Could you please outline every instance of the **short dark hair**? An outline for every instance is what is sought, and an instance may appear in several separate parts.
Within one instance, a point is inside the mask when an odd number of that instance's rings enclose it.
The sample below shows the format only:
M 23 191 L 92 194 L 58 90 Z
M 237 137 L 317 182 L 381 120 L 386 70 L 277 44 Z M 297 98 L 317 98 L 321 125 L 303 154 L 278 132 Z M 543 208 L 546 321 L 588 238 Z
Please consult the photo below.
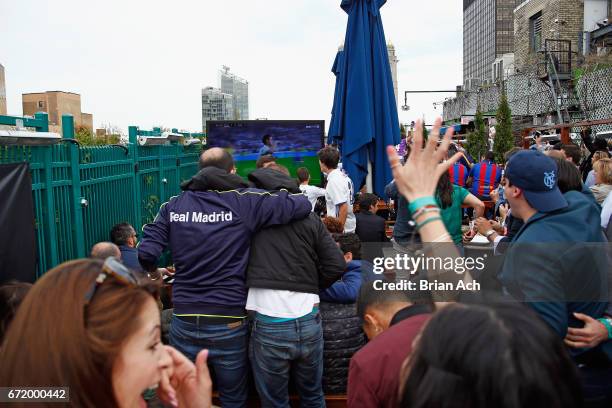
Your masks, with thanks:
M 19 306 L 29 291 L 33 284 L 15 281 L 14 280 L 6 283 L 0 286 L 0 344 L 1 344 L 12 320 L 13 320 Z
M 268 134 L 264 134 L 266 135 L 263 135 L 262 139 L 262 143 L 266 145 L 268 144 L 271 138 L 272 137 Z
M 574 165 L 568 161 L 562 158 L 557 157 L 553 157 L 557 165 L 557 182 L 559 189 L 563 194 L 569 191 L 582 191 L 582 181 L 580 173 L 578 168 Z
M 199 170 L 208 167 L 213 167 L 221 169 L 227 171 L 228 173 L 232 171 L 234 166 L 234 161 L 232 155 L 224 149 L 217 148 L 213 148 L 202 152 L 199 159 Z
M 271 154 L 267 154 L 260 156 L 256 162 L 256 168 L 262 168 L 268 163 L 274 163 L 275 159 L 273 155 Z
M 358 198 L 359 208 L 360 212 L 364 211 L 368 211 L 371 206 L 376 204 L 377 203 L 379 199 L 375 194 L 367 193 L 361 193 Z
M 487 151 L 485 155 L 485 159 L 491 161 L 493 161 L 495 157 L 495 156 L 494 152 L 490 151 Z
M 301 167 L 297 169 L 296 174 L 297 172 L 297 177 L 300 183 L 303 182 L 307 181 L 310 177 L 310 175 L 309 170 L 305 167 Z
M 119 246 L 126 245 L 129 238 L 133 236 L 132 231 L 135 231 L 131 224 L 127 222 L 123 222 L 113 226 L 110 233 L 110 238 L 112 243 Z
M 324 164 L 327 168 L 332 169 L 336 169 L 338 165 L 340 159 L 340 155 L 339 151 L 335 148 L 330 146 L 327 146 L 318 151 L 318 158 L 320 162 Z
M 386 304 L 400 302 L 411 302 L 408 291 L 394 290 L 377 290 L 375 287 L 373 282 L 364 282 L 360 288 L 357 301 L 357 314 L 363 321 L 368 308 L 379 306 Z
M 344 254 L 350 252 L 352 255 L 354 260 L 361 260 L 361 242 L 358 236 L 354 233 L 344 233 L 340 234 L 336 234 L 333 236 L 334 240 L 338 243 L 341 250 Z
M 582 155 L 579 147 L 574 144 L 570 143 L 571 144 L 566 144 L 562 145 L 561 150 L 564 151 L 566 156 L 570 158 L 575 165 L 579 165 L 582 157 Z
M 493 407 L 502 406 L 512 408 L 531 406 L 548 406 L 559 408 L 582 406 L 582 392 L 577 370 L 561 340 L 532 310 L 514 302 L 500 301 L 491 306 L 482 306 L 459 304 L 450 305 L 437 312 L 427 323 L 416 346 L 413 350 L 402 380 L 403 390 L 400 400 L 400 406 L 441 407 L 461 406 L 466 407 Z M 479 330 L 465 330 L 468 326 Z M 440 390 L 452 390 L 452 392 L 440 392 Z

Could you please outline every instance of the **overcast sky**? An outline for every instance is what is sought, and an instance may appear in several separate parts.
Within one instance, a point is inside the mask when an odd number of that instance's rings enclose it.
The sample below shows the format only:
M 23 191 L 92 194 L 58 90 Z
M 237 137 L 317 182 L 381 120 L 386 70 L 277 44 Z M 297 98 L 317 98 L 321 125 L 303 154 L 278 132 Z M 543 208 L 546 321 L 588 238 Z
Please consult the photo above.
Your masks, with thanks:
M 0 63 L 5 66 L 9 114 L 22 115 L 21 93 L 61 90 L 81 93 L 83 111 L 93 114 L 95 128 L 106 122 L 127 129 L 127 125 L 138 125 L 145 130 L 157 125 L 196 131 L 201 130 L 201 89 L 206 86 L 218 86 L 218 72 L 223 64 L 229 66 L 233 72 L 250 81 L 250 119 L 324 119 L 329 124 L 335 80 L 331 68 L 338 45 L 344 41 L 347 16 L 340 8 L 340 0 L 117 0 L 93 1 L 61 0 L 47 1 L 23 0 L 0 0 Z M 462 17 L 461 2 L 456 0 L 389 0 L 382 10 L 386 38 L 395 45 L 399 59 L 398 76 L 401 106 L 404 90 L 425 89 L 452 89 L 462 81 Z M 433 110 L 433 102 L 441 101 L 450 94 L 431 94 L 409 96 L 410 112 L 400 111 L 400 121 L 409 122 L 424 114 L 429 124 L 442 109 Z

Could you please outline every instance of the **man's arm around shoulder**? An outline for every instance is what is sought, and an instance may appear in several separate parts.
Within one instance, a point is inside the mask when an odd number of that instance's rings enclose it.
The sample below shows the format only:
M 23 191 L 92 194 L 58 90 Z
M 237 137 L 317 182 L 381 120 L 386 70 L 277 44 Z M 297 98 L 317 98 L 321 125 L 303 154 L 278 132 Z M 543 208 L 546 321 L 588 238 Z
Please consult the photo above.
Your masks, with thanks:
M 311 213 L 312 206 L 307 197 L 303 194 L 291 194 L 286 191 L 280 191 L 275 193 L 261 192 L 246 192 L 240 199 L 240 207 L 244 218 L 253 232 L 270 226 L 286 224 L 293 220 L 303 219 Z

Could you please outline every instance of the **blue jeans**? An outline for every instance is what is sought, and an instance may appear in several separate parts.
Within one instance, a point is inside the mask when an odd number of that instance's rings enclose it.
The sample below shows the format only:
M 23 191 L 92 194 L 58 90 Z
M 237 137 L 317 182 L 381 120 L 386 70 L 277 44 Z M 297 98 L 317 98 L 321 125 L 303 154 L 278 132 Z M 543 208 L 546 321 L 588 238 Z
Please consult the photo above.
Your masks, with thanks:
M 184 354 L 194 362 L 199 351 L 205 348 L 209 350 L 207 362 L 215 381 L 215 385 L 219 392 L 219 398 L 223 407 L 246 407 L 248 395 L 248 357 L 247 353 L 248 339 L 248 325 L 246 320 L 238 323 L 230 324 L 206 324 L 202 322 L 189 322 L 174 316 L 171 323 L 170 334 L 170 344 Z
M 255 318 L 253 322 L 249 349 L 249 353 L 256 387 L 263 407 L 289 407 L 289 396 L 288 387 L 290 375 L 293 372 L 295 384 L 300 398 L 301 407 L 325 407 L 325 402 L 322 386 L 323 362 L 323 336 L 320 316 L 318 312 L 314 315 L 308 315 L 298 319 L 287 322 L 275 323 L 267 323 Z

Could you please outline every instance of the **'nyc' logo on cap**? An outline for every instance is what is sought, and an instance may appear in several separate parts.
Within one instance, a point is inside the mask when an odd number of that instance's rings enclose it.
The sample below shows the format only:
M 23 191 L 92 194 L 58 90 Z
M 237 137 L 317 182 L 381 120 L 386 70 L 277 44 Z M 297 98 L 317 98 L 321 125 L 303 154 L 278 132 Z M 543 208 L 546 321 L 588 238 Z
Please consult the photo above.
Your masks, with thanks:
M 550 189 L 552 189 L 554 187 L 556 178 L 555 171 L 550 171 L 552 172 L 544 172 L 544 185 Z

